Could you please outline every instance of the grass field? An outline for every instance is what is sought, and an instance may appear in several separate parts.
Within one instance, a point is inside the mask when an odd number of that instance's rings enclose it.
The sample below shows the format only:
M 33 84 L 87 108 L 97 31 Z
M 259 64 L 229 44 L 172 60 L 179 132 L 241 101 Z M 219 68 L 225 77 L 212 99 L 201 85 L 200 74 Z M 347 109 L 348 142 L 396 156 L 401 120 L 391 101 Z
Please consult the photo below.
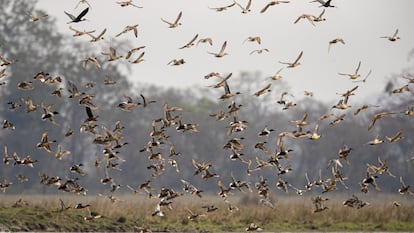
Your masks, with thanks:
M 0 208 L 0 231 L 139 231 L 147 229 L 154 231 L 173 231 L 196 232 L 206 231 L 217 232 L 242 232 L 251 222 L 268 231 L 414 231 L 414 203 L 408 199 L 402 199 L 398 196 L 381 196 L 369 199 L 370 205 L 360 209 L 347 207 L 342 205 L 343 198 L 339 197 L 330 198 L 327 210 L 315 214 L 309 197 L 299 199 L 291 197 L 275 199 L 275 208 L 271 208 L 258 205 L 254 197 L 248 196 L 233 198 L 233 202 L 239 209 L 230 212 L 226 203 L 215 197 L 199 199 L 187 196 L 177 198 L 172 205 L 172 209 L 164 208 L 165 216 L 161 217 L 151 215 L 157 203 L 157 198 L 150 199 L 140 196 L 127 195 L 119 196 L 120 201 L 113 203 L 106 197 L 56 196 L 25 196 L 1 195 Z M 79 203 L 89 204 L 90 215 L 88 208 L 80 209 L 70 208 L 61 212 L 59 199 L 63 200 L 66 206 L 74 206 Z M 216 211 L 206 213 L 202 206 L 212 204 L 218 208 Z M 398 199 L 402 206 L 396 207 L 392 205 L 392 200 Z M 193 220 L 187 218 L 190 214 L 189 210 L 199 216 Z M 85 220 L 85 216 L 101 216 L 90 220 Z M 21 202 L 15 204 L 21 198 Z

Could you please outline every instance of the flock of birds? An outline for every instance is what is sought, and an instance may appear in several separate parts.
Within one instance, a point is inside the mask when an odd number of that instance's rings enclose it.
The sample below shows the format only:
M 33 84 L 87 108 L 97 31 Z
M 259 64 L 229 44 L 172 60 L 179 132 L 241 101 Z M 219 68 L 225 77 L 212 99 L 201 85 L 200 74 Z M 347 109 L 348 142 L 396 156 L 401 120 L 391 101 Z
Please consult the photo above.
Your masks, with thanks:
M 267 140 L 259 142 L 253 147 L 262 153 L 254 158 L 244 158 L 243 132 L 248 128 L 249 123 L 241 119 L 239 111 L 244 106 L 237 102 L 236 96 L 242 93 L 231 91 L 229 84 L 233 73 L 225 75 L 213 71 L 203 77 L 218 80 L 210 87 L 222 91 L 218 98 L 229 103 L 229 107 L 211 115 L 217 122 L 224 122 L 228 139 L 222 148 L 230 152 L 230 159 L 245 166 L 247 176 L 266 168 L 275 169 L 277 177 L 276 187 L 286 193 L 291 190 L 300 195 L 319 187 L 321 194 L 311 198 L 314 205 L 313 212 L 320 212 L 329 208 L 325 203 L 330 200 L 322 195 L 336 190 L 339 183 L 345 188 L 347 179 L 342 170 L 349 162 L 348 157 L 352 152 L 352 148 L 345 146 L 338 151 L 338 156 L 330 160 L 327 166 L 331 171 L 331 176 L 311 180 L 305 172 L 306 185 L 301 189 L 285 181 L 285 175 L 292 171 L 289 154 L 293 151 L 284 147 L 286 138 L 306 138 L 315 141 L 323 137 L 319 131 L 319 123 L 309 122 L 307 113 L 300 119 L 290 121 L 295 127 L 295 131 L 287 131 L 277 134 L 276 150 L 272 153 L 266 146 Z M 189 157 L 177 151 L 170 139 L 172 135 L 167 135 L 167 129 L 173 128 L 178 133 L 197 134 L 199 125 L 195 123 L 186 123 L 181 113 L 184 109 L 179 106 L 170 106 L 166 101 L 163 107 L 163 116 L 153 118 L 147 145 L 141 149 L 140 153 L 147 153 L 149 164 L 146 168 L 152 172 L 151 178 L 135 187 L 131 185 L 124 186 L 136 194 L 145 194 L 150 198 L 159 199 L 151 215 L 161 217 L 166 215 L 166 209 L 173 209 L 174 199 L 184 195 L 193 195 L 203 198 L 203 189 L 181 178 L 183 193 L 164 187 L 157 192 L 151 185 L 152 180 L 162 175 L 168 165 L 179 173 L 178 156 Z M 66 79 L 67 98 L 76 99 L 85 110 L 85 120 L 80 126 L 80 132 L 93 135 L 93 144 L 102 145 L 103 151 L 102 157 L 97 158 L 95 164 L 98 168 L 102 166 L 106 175 L 99 180 L 103 185 L 111 187 L 106 196 L 113 202 L 119 201 L 113 194 L 123 186 L 115 181 L 110 175 L 111 170 L 121 170 L 120 166 L 125 161 L 120 154 L 119 149 L 129 144 L 124 141 L 122 124 L 119 120 L 111 127 L 100 124 L 96 112 L 100 108 L 93 103 L 94 94 L 80 91 L 75 83 Z M 213 161 L 204 160 L 198 161 L 192 157 L 191 162 L 194 167 L 194 175 L 206 180 L 217 179 L 218 194 L 227 205 L 230 212 L 238 209 L 229 196 L 235 192 L 256 192 L 260 200 L 260 204 L 273 209 L 269 180 L 261 175 L 256 183 L 240 180 L 231 173 L 231 182 L 227 185 L 223 182 L 224 178 L 215 173 Z M 83 164 L 75 164 L 68 169 L 79 176 L 63 179 L 57 176 L 51 176 L 45 173 L 39 174 L 41 184 L 54 187 L 63 192 L 87 195 L 87 189 L 79 184 L 79 180 L 86 175 Z M 378 164 L 366 164 L 366 175 L 359 182 L 362 193 L 367 193 L 370 189 L 381 190 L 376 181 L 382 174 L 394 177 L 385 161 L 378 157 Z M 18 102 L 9 101 L 9 109 L 24 107 L 27 114 L 32 114 L 41 108 L 41 119 L 58 126 L 56 115 L 60 114 L 51 106 L 44 103 L 35 103 L 28 97 Z M 89 5 L 76 16 L 64 11 L 69 18 L 69 29 L 74 33 L 73 37 L 85 36 L 90 38 L 90 42 L 98 42 L 104 39 L 105 29 L 96 35 L 94 30 L 79 30 L 71 25 L 84 21 L 92 7 L 87 0 L 80 0 L 75 8 L 82 4 Z M 349 101 L 359 86 L 357 85 L 351 89 L 339 94 L 341 98 L 332 108 L 345 113 L 338 115 L 331 113 L 322 116 L 317 120 L 321 123 L 330 117 L 329 127 L 333 127 L 345 120 L 346 110 L 352 108 Z M 108 58 L 105 62 L 111 62 L 124 58 L 132 64 L 144 62 L 145 46 L 130 49 L 124 56 L 120 54 L 112 47 L 100 54 Z M 71 152 L 62 148 L 56 140 L 51 140 L 47 131 L 43 131 L 37 146 L 50 154 L 55 154 L 56 159 L 61 160 L 69 156 Z M 268 84 L 253 94 L 256 98 L 271 92 L 272 83 L 282 78 L 281 71 L 285 69 L 292 69 L 301 65 L 300 61 L 304 53 L 302 50 L 293 61 L 279 61 L 283 66 L 270 80 Z M 22 157 L 15 152 L 10 153 L 5 145 L 3 159 L 4 165 L 33 167 L 38 161 L 29 155 Z M 35 81 L 48 85 L 61 85 L 52 94 L 58 98 L 65 96 L 63 78 L 41 71 L 34 76 Z M 132 97 L 125 95 L 125 101 L 120 102 L 117 107 L 120 111 L 131 112 L 139 106 L 145 108 L 150 107 L 156 100 L 149 100 L 141 93 L 141 101 L 135 101 Z M 315 0 L 324 10 L 317 16 L 306 14 L 300 15 L 293 24 L 305 19 L 312 25 L 326 20 L 323 16 L 327 8 L 334 7 L 330 1 Z M 414 117 L 414 107 L 408 107 L 406 111 L 394 112 L 381 112 L 374 115 L 367 129 L 372 129 L 378 121 L 388 116 L 399 114 Z M 229 5 L 209 8 L 218 12 L 235 8 L 246 14 L 250 13 L 252 1 L 248 0 L 246 6 L 234 0 Z M 378 136 L 366 143 L 373 146 L 384 143 L 395 143 L 403 139 L 403 131 L 399 130 L 396 134 L 382 139 Z M 372 71 L 363 78 L 360 72 L 361 61 L 353 72 L 337 74 L 348 77 L 351 81 L 364 84 Z M 198 34 L 178 49 L 185 49 L 203 43 L 213 46 L 213 38 L 198 38 Z M 283 92 L 277 102 L 285 111 L 296 107 L 296 103 L 288 98 L 291 93 Z M 6 70 L 18 61 L 10 59 L 2 53 L 0 59 L 1 63 L 0 78 L 7 77 Z M 342 203 L 346 206 L 358 209 L 368 205 L 355 194 Z M 213 205 L 203 205 L 203 212 L 188 209 L 190 219 L 195 219 L 218 209 Z M 94 55 L 81 60 L 83 68 L 88 69 L 89 63 L 99 70 L 102 66 L 99 58 Z M 160 19 L 171 29 L 181 26 L 183 12 L 179 12 L 175 20 Z M 406 76 L 407 84 L 391 91 L 393 95 L 410 91 L 409 86 L 414 83 L 414 78 Z M 138 24 L 126 26 L 115 38 L 130 32 L 138 38 Z M 399 177 L 400 187 L 397 191 L 401 194 L 414 195 L 410 190 L 410 186 L 405 184 L 403 177 Z M 275 130 L 266 126 L 257 135 L 264 140 L 275 135 Z M 19 82 L 17 89 L 32 92 L 34 88 L 32 80 Z M 219 59 L 227 55 L 226 51 L 227 41 L 223 41 L 220 51 L 207 53 Z M 61 211 L 69 208 L 89 210 L 90 205 L 80 203 L 74 206 L 67 206 L 61 199 Z M 265 13 L 269 8 L 279 4 L 287 4 L 291 1 L 271 1 L 262 8 L 260 13 Z M 143 8 L 134 3 L 133 0 L 115 2 L 121 7 Z M 49 15 L 36 15 L 31 12 L 27 12 L 30 21 L 38 22 Z M 245 39 L 243 43 L 254 43 L 261 44 L 261 36 L 252 36 Z M 374 105 L 362 105 L 354 110 L 353 114 L 357 115 L 365 109 L 381 107 Z M 12 119 L 3 120 L 3 129 L 15 130 Z M 397 29 L 393 35 L 383 37 L 391 42 L 400 40 Z M 4 193 L 14 183 L 3 180 L 0 186 Z M 167 65 L 179 66 L 185 63 L 184 59 L 173 59 Z M 329 50 L 332 45 L 339 43 L 345 44 L 343 39 L 337 38 L 329 42 Z M 245 231 L 261 230 L 256 224 L 250 224 Z M 21 182 L 26 182 L 30 179 L 19 173 L 16 178 Z M 100 217 L 89 212 L 85 219 L 89 221 Z M 260 54 L 269 50 L 264 48 L 250 52 Z M 65 132 L 65 137 L 71 137 L 74 132 L 70 129 Z M 105 85 L 114 85 L 115 81 L 107 79 Z M 95 84 L 87 83 L 86 87 L 91 90 Z M 312 92 L 305 91 L 305 95 L 312 96 Z M 314 123 L 313 130 L 306 129 Z M 139 55 L 133 58 L 134 54 L 140 51 Z M 394 201 L 395 206 L 401 205 Z M 164 151 L 167 145 L 168 152 Z

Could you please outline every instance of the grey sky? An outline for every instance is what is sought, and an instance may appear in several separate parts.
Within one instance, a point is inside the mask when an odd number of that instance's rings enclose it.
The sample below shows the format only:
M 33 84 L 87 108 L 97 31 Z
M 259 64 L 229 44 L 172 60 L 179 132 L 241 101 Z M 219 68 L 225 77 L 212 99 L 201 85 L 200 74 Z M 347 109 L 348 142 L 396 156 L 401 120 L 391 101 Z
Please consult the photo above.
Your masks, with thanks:
M 357 85 L 346 77 L 338 75 L 338 72 L 351 73 L 356 69 L 358 62 L 362 62 L 360 72 L 364 77 L 371 68 L 372 72 L 366 83 L 360 83 L 360 88 L 355 92 L 361 99 L 383 89 L 387 77 L 413 64 L 408 59 L 408 53 L 414 46 L 413 14 L 414 0 L 333 0 L 332 4 L 338 7 L 326 9 L 325 17 L 326 21 L 317 23 L 315 27 L 305 20 L 292 24 L 303 13 L 319 15 L 323 9 L 318 7 L 320 3 L 311 3 L 307 0 L 293 0 L 289 3 L 272 6 L 264 14 L 258 13 L 269 1 L 253 0 L 250 14 L 242 14 L 240 9 L 236 6 L 223 12 L 217 12 L 207 8 L 228 5 L 233 1 L 211 0 L 134 0 L 134 3 L 144 7 L 140 9 L 133 7 L 120 7 L 115 0 L 88 0 L 92 7 L 86 17 L 90 20 L 73 25 L 76 29 L 101 31 L 104 27 L 108 29 L 105 39 L 109 41 L 127 25 L 139 24 L 139 35 L 136 39 L 131 32 L 123 35 L 119 39 L 130 39 L 134 46 L 145 45 L 145 62 L 135 65 L 131 65 L 132 73 L 129 80 L 160 85 L 183 87 L 196 84 L 202 87 L 210 85 L 215 81 L 203 79 L 204 75 L 213 71 L 224 73 L 234 72 L 231 82 L 237 82 L 237 75 L 242 71 L 260 71 L 263 76 L 263 87 L 271 80 L 265 78 L 274 74 L 282 65 L 278 61 L 294 61 L 300 52 L 304 51 L 300 66 L 292 69 L 284 69 L 281 74 L 295 96 L 302 96 L 304 90 L 313 91 L 316 98 L 324 101 L 335 102 L 338 97 L 335 93 L 345 91 Z M 87 6 L 83 4 L 74 9 L 79 0 L 40 0 L 37 6 L 57 18 L 58 27 L 69 35 L 68 19 L 63 10 L 77 14 Z M 205 44 L 182 50 L 178 49 L 198 33 L 200 38 L 209 37 L 213 38 L 213 47 Z M 182 25 L 171 30 L 160 18 L 172 21 L 183 10 Z M 206 52 L 217 52 L 225 40 L 228 41 L 227 50 L 229 55 L 219 59 Z M 391 36 L 398 27 L 401 40 L 392 43 L 380 36 Z M 168 62 L 175 58 L 183 58 L 188 63 L 177 67 L 167 66 Z M 328 42 L 335 38 L 343 38 L 346 44 L 334 44 L 328 54 Z M 243 42 L 248 36 L 261 36 L 262 44 Z M 252 50 L 266 47 L 271 52 L 267 53 L 248 55 Z M 88 42 L 87 38 L 74 38 L 74 40 Z M 238 0 L 243 5 L 248 1 Z M 274 86 L 278 81 L 272 81 Z

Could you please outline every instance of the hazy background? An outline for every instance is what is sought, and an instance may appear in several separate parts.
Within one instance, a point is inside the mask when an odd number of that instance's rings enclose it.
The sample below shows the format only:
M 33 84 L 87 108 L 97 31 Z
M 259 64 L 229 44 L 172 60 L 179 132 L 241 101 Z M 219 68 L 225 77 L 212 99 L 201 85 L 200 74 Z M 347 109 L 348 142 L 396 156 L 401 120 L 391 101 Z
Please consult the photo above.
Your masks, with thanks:
M 397 73 L 413 64 L 408 57 L 409 52 L 413 49 L 414 33 L 412 29 L 414 2 L 409 0 L 393 1 L 386 0 L 346 1 L 337 0 L 331 3 L 337 8 L 327 8 L 324 17 L 327 21 L 316 23 L 315 27 L 305 20 L 292 24 L 303 13 L 319 15 L 322 10 L 317 2 L 311 3 L 306 0 L 294 0 L 287 4 L 281 4 L 271 7 L 263 14 L 258 13 L 269 1 L 253 0 L 250 14 L 241 14 L 240 8 L 236 6 L 223 12 L 217 12 L 208 8 L 228 5 L 233 1 L 197 1 L 187 0 L 167 1 L 145 0 L 133 2 L 144 8 L 126 7 L 122 8 L 114 1 L 103 1 L 89 0 L 92 7 L 86 16 L 88 20 L 77 24 L 72 24 L 75 28 L 100 31 L 107 27 L 105 38 L 107 44 L 114 46 L 114 40 L 127 40 L 134 46 L 146 45 L 145 62 L 135 65 L 130 65 L 131 73 L 126 76 L 135 83 L 148 83 L 165 86 L 184 87 L 196 85 L 204 88 L 212 83 L 203 79 L 204 75 L 213 71 L 222 73 L 259 72 L 264 86 L 266 77 L 273 75 L 282 65 L 278 61 L 294 61 L 301 50 L 305 51 L 301 61 L 302 65 L 294 69 L 286 69 L 281 73 L 290 86 L 290 92 L 296 96 L 301 96 L 304 90 L 313 91 L 316 98 L 322 101 L 336 102 L 337 92 L 341 92 L 354 86 L 345 76 L 338 76 L 338 72 L 353 73 L 358 63 L 362 62 L 360 71 L 362 78 L 372 69 L 372 73 L 365 85 L 361 85 L 357 92 L 357 98 L 363 98 L 382 90 L 386 82 L 392 74 Z M 63 11 L 67 11 L 76 15 L 88 5 L 81 4 L 74 10 L 78 1 L 40 0 L 37 6 L 57 19 L 58 30 L 66 34 L 72 33 L 68 28 L 68 18 Z M 213 47 L 203 44 L 189 49 L 179 50 L 178 48 L 185 44 L 198 32 L 199 38 L 212 37 Z M 227 52 L 231 54 L 219 60 L 206 52 L 217 52 L 224 40 L 228 41 Z M 171 30 L 160 18 L 172 21 L 177 17 L 179 11 L 183 11 L 182 26 Z M 139 35 L 136 39 L 131 32 L 114 39 L 115 35 L 122 31 L 125 26 L 139 24 Z M 398 27 L 401 40 L 394 43 L 379 37 L 392 35 Z M 184 58 L 187 63 L 178 67 L 167 66 L 168 62 L 175 58 Z M 242 43 L 249 36 L 262 36 L 262 46 L 255 43 Z M 343 38 L 346 44 L 334 44 L 328 54 L 328 42 L 335 38 Z M 271 51 L 267 53 L 248 55 L 251 51 L 259 48 L 266 48 Z M 75 38 L 75 41 L 85 41 L 90 38 Z M 245 5 L 247 1 L 240 0 L 241 5 Z M 237 82 L 237 77 L 231 81 Z
M 61 193 L 56 187 L 41 184 L 39 175 L 60 176 L 64 180 L 75 179 L 92 194 L 98 193 L 112 195 L 111 184 L 103 184 L 100 180 L 110 175 L 119 192 L 130 192 L 126 185 L 136 187 L 147 179 L 152 181 L 154 195 L 162 186 L 182 190 L 181 178 L 187 180 L 199 188 L 217 194 L 217 180 L 228 186 L 232 175 L 253 185 L 263 176 L 268 179 L 270 190 L 285 194 L 275 186 L 278 177 L 303 190 L 306 183 L 305 172 L 313 182 L 318 179 L 329 181 L 332 177 L 329 161 L 338 158 L 338 151 L 346 146 L 353 148 L 347 163 L 340 169 L 347 178 L 348 189 L 338 183 L 338 192 L 360 193 L 360 183 L 366 176 L 367 164 L 379 166 L 378 158 L 386 161 L 395 178 L 385 174 L 379 175 L 378 184 L 384 193 L 397 193 L 400 184 L 398 177 L 402 176 L 408 185 L 414 183 L 413 156 L 414 118 L 404 113 L 413 106 L 413 92 L 389 93 L 407 84 L 410 90 L 413 84 L 402 78 L 403 74 L 413 77 L 413 37 L 408 10 L 413 9 L 411 1 L 371 1 L 333 1 L 337 8 L 326 9 L 326 21 L 313 26 L 305 21 L 292 24 L 301 13 L 319 14 L 322 10 L 317 4 L 297 1 L 272 7 L 264 14 L 257 13 L 267 2 L 254 0 L 251 13 L 244 15 L 235 7 L 220 13 L 210 10 L 207 6 L 222 6 L 230 3 L 219 1 L 151 1 L 135 2 L 145 8 L 122 8 L 113 1 L 89 1 L 92 7 L 86 16 L 87 21 L 71 25 L 80 30 L 108 30 L 103 41 L 89 43 L 90 37 L 72 37 L 64 10 L 77 15 L 86 7 L 82 5 L 75 9 L 77 1 L 10 1 L 0 4 L 0 54 L 5 58 L 16 62 L 3 67 L 5 74 L 1 79 L 0 119 L 11 123 L 15 126 L 0 130 L 0 148 L 11 161 L 0 165 L 0 182 L 12 182 L 6 193 Z M 229 159 L 232 152 L 222 147 L 233 137 L 244 137 L 242 153 L 246 161 L 252 161 L 251 168 L 257 167 L 256 158 L 266 160 L 281 149 L 276 146 L 279 134 L 299 130 L 292 121 L 302 119 L 306 112 L 309 125 L 303 127 L 303 132 L 313 132 L 317 124 L 322 137 L 318 140 L 310 140 L 306 137 L 283 137 L 285 149 L 293 149 L 288 160 L 280 159 L 282 168 L 291 167 L 293 171 L 280 175 L 278 169 L 270 167 L 247 174 L 248 164 Z M 183 132 L 176 129 L 177 125 L 164 126 L 166 138 L 151 137 L 152 121 L 165 117 L 163 103 L 184 108 L 172 116 L 182 116 L 182 124 L 197 124 L 198 133 Z M 372 69 L 372 74 L 366 83 L 361 83 L 349 101 L 352 107 L 346 110 L 331 108 L 341 98 L 336 93 L 342 93 L 357 85 L 346 77 L 339 76 L 338 72 L 353 73 L 359 61 L 363 62 L 360 71 L 363 77 Z M 219 80 L 205 80 L 204 75 L 213 71 L 224 73 L 234 72 L 229 82 L 232 91 L 243 93 L 227 101 L 218 100 L 224 90 L 208 87 Z M 122 59 L 110 62 L 101 53 L 113 46 L 123 56 L 131 48 L 146 45 L 144 63 L 133 65 Z M 238 120 L 246 120 L 248 127 L 243 131 L 227 135 L 232 116 L 220 121 L 209 115 L 222 111 L 228 113 L 228 107 L 232 100 L 243 106 L 238 112 Z M 122 146 L 98 144 L 95 140 L 107 134 L 102 127 L 112 130 L 118 120 L 124 128 L 120 134 Z M 88 120 L 84 105 L 79 100 L 87 95 L 92 99 L 94 116 L 99 116 L 93 132 L 81 131 Z M 211 171 L 221 176 L 206 180 L 194 175 L 193 159 L 200 162 L 212 161 Z M 294 61 L 302 49 L 304 53 L 299 67 L 282 71 L 282 80 L 272 81 L 267 78 L 283 66 L 278 61 Z M 117 106 L 126 100 L 125 95 L 129 95 L 134 103 L 142 102 L 140 93 L 157 102 L 145 108 L 140 105 L 130 112 L 123 111 Z M 197 33 L 202 37 L 213 37 L 213 47 L 204 44 L 188 49 L 178 50 Z M 62 78 L 61 83 L 50 83 L 32 79 L 41 70 Z M 295 95 L 285 97 L 298 105 L 285 111 L 276 101 L 285 90 Z M 165 143 L 153 150 L 164 158 L 155 161 L 145 148 L 153 139 Z M 97 56 L 103 69 L 91 67 L 83 69 L 81 60 L 89 56 Z M 55 117 L 56 125 L 42 118 L 42 105 L 51 106 L 49 110 L 60 112 Z M 37 146 L 45 130 L 53 141 L 50 153 Z M 160 18 L 173 20 L 183 10 L 182 26 L 171 30 Z M 139 35 L 136 39 L 131 32 L 114 38 L 125 26 L 139 24 Z M 228 40 L 227 56 L 219 60 L 206 52 L 218 52 L 224 40 Z M 319 117 L 328 113 L 334 116 L 345 115 L 345 120 L 335 126 L 330 125 L 334 118 L 319 121 Z M 181 155 L 175 157 L 179 172 L 170 164 L 169 148 L 172 144 Z M 271 81 L 273 91 L 258 98 L 252 94 Z M 371 130 L 367 129 L 374 116 L 382 112 L 393 112 L 397 113 L 378 120 Z M 32 167 L 14 162 L 28 155 L 39 162 Z M 69 98 L 71 89 L 68 81 L 73 82 L 84 95 L 78 98 Z M 24 12 L 31 12 L 38 16 L 46 12 L 50 17 L 33 23 Z M 71 172 L 68 168 L 81 163 L 88 174 L 84 176 Z M 262 45 L 243 43 L 247 36 L 262 36 Z M 393 43 L 380 37 L 392 35 L 397 27 L 402 39 Z M 184 58 L 188 63 L 177 67 L 166 66 L 173 58 Z M 346 45 L 334 44 L 328 54 L 328 41 L 338 37 L 344 38 Z M 109 148 L 123 159 L 111 160 L 102 151 Z M 36 111 L 26 112 L 26 99 L 31 99 L 38 107 Z M 401 140 L 391 143 L 383 138 L 394 136 L 400 129 L 403 136 Z M 355 110 L 366 102 L 377 105 L 354 115 Z M 258 133 L 265 127 L 275 129 L 269 137 L 259 137 Z M 54 155 L 61 150 L 69 150 L 71 154 L 58 161 Z M 249 55 L 250 51 L 261 47 L 270 49 L 269 53 Z M 259 142 L 266 142 L 268 154 L 254 147 Z M 376 137 L 386 140 L 380 145 L 367 145 Z M 33 90 L 17 88 L 23 82 L 33 84 Z M 108 74 L 117 83 L 111 86 L 104 82 Z M 303 98 L 303 90 L 314 91 L 315 96 Z M 17 173 L 28 177 L 29 181 L 18 181 Z M 321 188 L 311 189 L 310 194 L 321 194 Z M 61 90 L 61 97 L 50 94 L 56 90 Z M 116 162 L 119 169 L 107 169 Z M 371 187 L 368 195 L 378 193 Z M 72 136 L 64 136 L 72 129 Z M 153 166 L 160 167 L 159 171 L 154 171 Z M 296 193 L 290 188 L 289 196 Z

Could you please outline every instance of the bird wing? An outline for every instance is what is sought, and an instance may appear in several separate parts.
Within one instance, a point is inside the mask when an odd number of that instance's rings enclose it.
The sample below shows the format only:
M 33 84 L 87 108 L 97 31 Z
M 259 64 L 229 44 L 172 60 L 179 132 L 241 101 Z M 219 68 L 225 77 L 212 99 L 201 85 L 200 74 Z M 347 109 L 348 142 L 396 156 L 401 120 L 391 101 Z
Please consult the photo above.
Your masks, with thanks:
M 299 19 L 301 19 L 306 16 L 303 14 L 297 18 L 294 22 L 294 24 L 295 24 L 301 20 Z
M 97 38 L 98 38 L 102 37 L 105 33 L 107 29 L 106 28 L 104 29 L 103 30 L 99 35 Z
M 260 90 L 259 91 L 258 93 L 261 93 L 265 91 L 270 88 L 272 84 L 270 83 L 268 84 Z
M 322 9 L 324 10 L 320 13 L 319 18 L 321 18 L 325 12 L 325 9 Z
M 137 38 L 138 36 L 138 31 L 137 27 L 134 27 L 133 29 L 135 37 Z
M 393 37 L 396 37 L 398 33 L 398 29 L 396 29 L 395 34 L 394 32 Z
M 302 121 L 306 121 L 308 114 L 309 113 L 305 112 L 301 121 L 304 122 Z
M 140 94 L 141 97 L 143 101 L 143 105 L 146 106 L 147 104 L 146 99 L 143 94 Z
M 302 50 L 298 57 L 295 61 L 294 63 L 297 63 L 301 58 L 303 54 L 303 52 Z
M 131 97 L 126 95 L 123 96 L 127 99 L 128 104 L 129 103 L 132 103 L 133 101 Z
M 198 38 L 198 34 L 196 34 L 188 43 L 178 49 L 182 49 L 188 47 L 192 44 L 193 44 L 194 41 Z
M 142 57 L 144 56 L 145 52 L 142 52 L 137 58 L 137 60 L 136 58 L 134 62 L 138 62 L 141 61 Z
M 224 42 L 219 53 L 223 53 L 226 47 L 227 43 L 227 41 L 224 41 Z
M 261 9 L 260 13 L 264 13 L 272 4 L 273 3 L 268 3 L 265 7 Z
M 75 19 L 77 18 L 73 15 L 65 11 L 63 12 L 73 21 Z
M 371 130 L 374 125 L 375 125 L 377 118 L 378 117 L 374 117 L 370 123 L 368 127 L 368 130 Z
M 358 65 L 355 71 L 355 74 L 357 74 L 359 70 L 361 65 L 361 61 L 359 61 Z
M 44 143 L 48 142 L 48 132 L 46 131 L 42 133 L 41 142 Z
M 161 19 L 162 21 L 170 25 L 173 25 L 171 22 L 167 21 L 162 18 Z
M 230 90 L 229 86 L 227 82 L 228 81 L 224 81 L 224 84 L 225 94 L 230 94 L 231 93 Z
M 83 16 L 84 17 L 86 15 L 89 9 L 89 7 L 85 9 L 73 20 L 81 20 Z
M 243 11 L 244 9 L 244 7 L 239 3 L 235 1 L 234 0 L 234 4 L 235 4 L 241 8 Z
M 193 159 L 192 160 L 192 165 L 196 168 L 198 169 L 202 166 L 198 163 Z
M 174 24 L 178 24 L 178 23 L 182 16 L 182 11 L 180 11 L 180 12 L 177 17 L 177 18 L 174 23 Z
M 69 26 L 69 29 L 77 33 L 81 33 L 82 32 L 76 29 L 71 26 Z M 65 11 L 65 13 L 66 13 L 66 12 Z
M 400 176 L 400 182 L 403 187 L 407 187 L 406 186 L 402 178 L 402 176 Z
M 321 0 L 315 0 L 314 3 L 316 1 L 322 4 L 323 5 L 327 4 L 326 3 L 325 1 Z
M 245 9 L 248 10 L 250 9 L 252 0 L 249 0 L 247 4 Z
M 92 111 L 90 107 L 87 106 L 85 107 L 88 118 L 93 118 L 94 117 Z
M 68 90 L 70 92 L 73 94 L 78 92 L 78 90 L 75 84 L 72 82 L 68 80 L 67 82 L 69 87 Z
M 112 47 L 110 47 L 110 56 L 116 57 L 116 50 Z

